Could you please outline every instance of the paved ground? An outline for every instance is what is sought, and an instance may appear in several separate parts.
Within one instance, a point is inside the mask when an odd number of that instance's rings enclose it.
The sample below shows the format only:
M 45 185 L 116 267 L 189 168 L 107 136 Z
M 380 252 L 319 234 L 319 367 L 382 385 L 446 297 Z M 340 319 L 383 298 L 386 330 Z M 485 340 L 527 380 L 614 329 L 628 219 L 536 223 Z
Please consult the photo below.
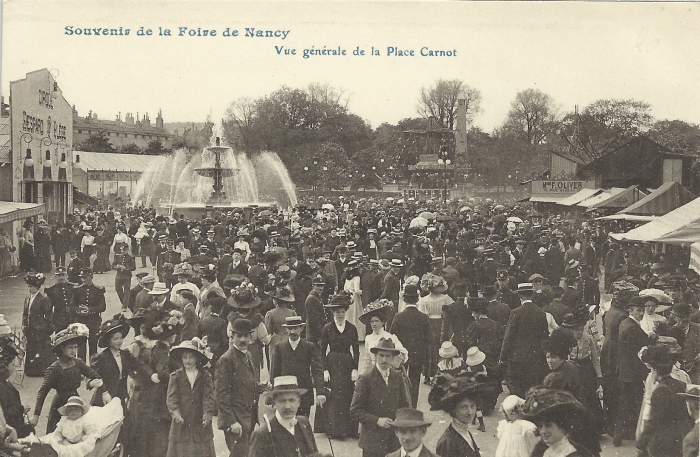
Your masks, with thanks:
M 0 279 L 0 313 L 4 314 L 11 327 L 20 327 L 23 301 L 28 292 L 21 276 Z M 426 418 L 434 423 L 429 429 L 426 441 L 427 446 L 434 450 L 437 441 L 449 423 L 449 416 L 441 412 L 430 412 L 427 401 L 428 387 L 421 383 L 419 402 L 419 409 L 427 411 Z M 495 435 L 497 424 L 501 418 L 499 414 L 493 413 L 485 418 L 487 431 L 483 433 L 475 430 L 474 435 L 483 457 L 494 456 L 498 441 Z M 114 289 L 114 272 L 95 275 L 94 282 L 107 288 L 107 312 L 103 314 L 103 318 L 118 313 L 120 306 L 119 301 Z M 606 457 L 632 457 L 637 455 L 632 442 L 626 441 L 623 447 L 617 448 L 612 447 L 612 439 L 606 436 L 602 443 L 603 451 L 602 455 Z M 19 389 L 24 404 L 29 405 L 33 408 L 37 392 L 41 383 L 41 378 L 25 378 Z M 355 440 L 333 441 L 332 446 L 336 457 L 358 457 L 362 455 Z M 215 430 L 215 443 L 218 456 L 228 456 L 222 432 Z M 326 435 L 317 434 L 316 439 L 320 452 L 330 453 L 330 445 Z M 47 413 L 51 398 L 47 398 L 38 429 L 42 435 L 45 430 Z M 47 285 L 54 284 L 53 274 L 48 274 Z M 80 393 L 87 398 L 87 392 L 83 389 Z M 127 338 L 125 346 L 129 343 L 131 338 Z M 361 366 L 367 363 L 363 358 Z M 267 377 L 265 371 L 262 376 Z

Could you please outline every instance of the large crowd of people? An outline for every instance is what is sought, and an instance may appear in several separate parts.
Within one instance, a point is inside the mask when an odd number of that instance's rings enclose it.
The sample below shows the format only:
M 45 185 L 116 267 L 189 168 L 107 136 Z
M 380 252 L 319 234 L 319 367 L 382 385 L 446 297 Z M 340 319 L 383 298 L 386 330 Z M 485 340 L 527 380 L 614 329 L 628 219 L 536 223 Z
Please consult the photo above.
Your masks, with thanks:
M 341 198 L 300 205 L 287 212 L 265 209 L 220 212 L 200 219 L 159 215 L 150 207 L 91 208 L 71 215 L 67 224 L 49 227 L 44 219 L 25 223 L 18 255 L 28 289 L 21 325 L 26 339 L 25 374 L 45 378 L 28 419 L 13 385 L 0 383 L 0 399 L 7 431 L 6 454 L 36 429 L 48 394 L 55 389 L 46 430 L 60 443 L 86 441 L 93 431 L 79 426 L 87 408 L 76 395 L 84 377 L 93 391 L 89 404 L 105 408 L 118 398 L 126 415 L 118 441 L 126 455 L 138 457 L 214 456 L 214 429 L 223 432 L 231 457 L 308 456 L 319 453 L 312 432 L 325 433 L 333 440 L 356 440 L 363 456 L 480 457 L 479 432 L 487 431 L 483 418 L 499 406 L 504 418 L 498 426 L 498 456 L 598 456 L 602 434 L 608 434 L 616 447 L 631 439 L 642 456 L 697 456 L 700 367 L 699 275 L 688 268 L 688 253 L 681 248 L 662 249 L 651 244 L 618 244 L 609 235 L 613 228 L 580 215 L 535 214 L 531 208 L 481 199 L 452 202 Z M 429 426 L 418 402 L 420 389 L 428 390 L 429 409 L 447 412 L 452 421 L 431 453 L 422 442 Z M 94 276 L 115 269 L 114 287 L 122 312 L 106 319 L 106 289 L 93 283 Z M 0 323 L 0 369 L 3 381 L 9 377 L 18 348 Z M 44 284 L 52 269 L 56 280 L 49 288 Z M 135 336 L 128 347 L 121 346 L 132 331 Z M 57 449 L 41 442 L 43 452 Z

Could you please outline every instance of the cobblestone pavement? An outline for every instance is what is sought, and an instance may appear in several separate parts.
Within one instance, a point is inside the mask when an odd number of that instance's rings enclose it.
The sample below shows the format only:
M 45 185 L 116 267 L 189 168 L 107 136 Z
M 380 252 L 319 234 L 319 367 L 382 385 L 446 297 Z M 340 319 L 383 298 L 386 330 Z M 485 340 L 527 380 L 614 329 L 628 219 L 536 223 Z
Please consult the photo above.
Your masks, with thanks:
M 19 327 L 21 323 L 23 301 L 28 292 L 21 275 L 0 280 L 0 313 L 4 314 L 11 327 Z M 437 441 L 449 423 L 449 416 L 441 412 L 430 412 L 427 400 L 428 386 L 420 384 L 419 409 L 425 412 L 427 420 L 433 421 L 433 425 L 429 428 L 425 443 L 434 451 Z M 485 417 L 486 433 L 474 431 L 474 435 L 483 457 L 494 456 L 498 441 L 495 435 L 498 422 L 501 418 L 499 413 L 495 412 Z M 95 274 L 94 279 L 95 284 L 106 287 L 107 293 L 107 310 L 103 315 L 103 319 L 120 311 L 120 304 L 114 288 L 114 271 L 103 274 Z M 625 441 L 624 446 L 617 448 L 612 447 L 612 439 L 606 435 L 601 443 L 604 457 L 632 457 L 637 455 L 633 442 Z M 33 407 L 42 379 L 26 377 L 19 389 L 24 404 Z M 358 457 L 362 455 L 355 440 L 332 440 L 332 447 L 336 457 Z M 215 434 L 215 443 L 218 456 L 227 456 L 228 452 L 224 441 L 223 433 L 217 430 Z M 38 429 L 40 435 L 44 434 L 52 393 L 45 403 Z M 330 446 L 326 435 L 316 433 L 316 441 L 321 452 L 330 454 Z M 363 351 L 360 367 L 367 365 L 367 361 Z M 48 274 L 47 285 L 53 284 L 54 279 L 52 274 Z M 87 399 L 87 392 L 83 387 L 80 392 Z M 131 342 L 131 335 L 125 342 L 125 348 Z M 263 380 L 267 380 L 267 372 L 263 371 Z

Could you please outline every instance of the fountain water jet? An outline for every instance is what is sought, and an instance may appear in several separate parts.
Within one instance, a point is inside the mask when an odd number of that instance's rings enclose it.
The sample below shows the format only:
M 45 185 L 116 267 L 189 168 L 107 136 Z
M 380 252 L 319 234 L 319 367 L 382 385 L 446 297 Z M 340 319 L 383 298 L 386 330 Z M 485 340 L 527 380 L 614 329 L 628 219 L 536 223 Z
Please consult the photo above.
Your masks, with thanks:
M 200 217 L 204 214 L 211 215 L 216 209 L 221 211 L 247 207 L 270 207 L 277 206 L 287 210 L 297 203 L 294 186 L 282 162 L 275 153 L 265 152 L 251 161 L 244 153 L 238 152 L 227 146 L 222 146 L 217 136 L 214 146 L 205 147 L 201 154 L 190 155 L 183 149 L 174 152 L 165 163 L 144 171 L 136 187 L 132 200 L 135 205 L 139 203 L 156 207 L 159 214 L 171 214 L 175 212 L 191 217 Z

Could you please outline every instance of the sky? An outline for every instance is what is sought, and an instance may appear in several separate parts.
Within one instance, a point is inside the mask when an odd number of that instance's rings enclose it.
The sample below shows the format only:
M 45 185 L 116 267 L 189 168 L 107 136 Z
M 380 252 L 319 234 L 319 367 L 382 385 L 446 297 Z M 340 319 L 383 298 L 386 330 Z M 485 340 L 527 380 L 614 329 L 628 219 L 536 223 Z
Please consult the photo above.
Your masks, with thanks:
M 114 119 L 118 112 L 147 113 L 153 123 L 159 108 L 166 122 L 201 122 L 211 113 L 215 121 L 223 117 L 228 104 L 241 97 L 258 98 L 285 86 L 302 88 L 315 81 L 342 89 L 349 100 L 348 109 L 375 126 L 418 116 L 416 109 L 420 89 L 441 79 L 459 79 L 482 92 L 482 110 L 472 123 L 488 132 L 502 124 L 518 91 L 534 87 L 550 95 L 563 113 L 603 98 L 641 99 L 651 104 L 653 117 L 700 123 L 700 4 L 659 3 L 383 2 L 318 2 L 158 1 L 11 0 L 4 4 L 2 22 L 2 95 L 9 95 L 9 82 L 23 78 L 27 72 L 47 67 L 53 72 L 65 98 L 83 115 L 93 110 L 102 119 Z M 67 35 L 66 28 L 130 28 L 129 36 Z M 347 56 L 301 56 L 304 48 L 346 49 Z M 286 37 L 245 37 L 245 28 L 287 32 Z M 177 36 L 180 28 L 217 30 L 217 36 Z M 457 52 L 453 57 L 420 57 L 423 48 Z M 415 52 L 413 56 L 387 56 L 387 47 Z M 151 37 L 135 35 L 141 26 L 153 30 Z M 237 37 L 221 36 L 227 27 L 240 31 Z M 171 29 L 173 36 L 158 36 L 158 27 Z M 352 56 L 357 47 L 365 52 L 365 56 Z M 372 46 L 380 52 L 380 56 L 369 56 Z M 284 55 L 284 50 L 296 49 L 297 55 Z

